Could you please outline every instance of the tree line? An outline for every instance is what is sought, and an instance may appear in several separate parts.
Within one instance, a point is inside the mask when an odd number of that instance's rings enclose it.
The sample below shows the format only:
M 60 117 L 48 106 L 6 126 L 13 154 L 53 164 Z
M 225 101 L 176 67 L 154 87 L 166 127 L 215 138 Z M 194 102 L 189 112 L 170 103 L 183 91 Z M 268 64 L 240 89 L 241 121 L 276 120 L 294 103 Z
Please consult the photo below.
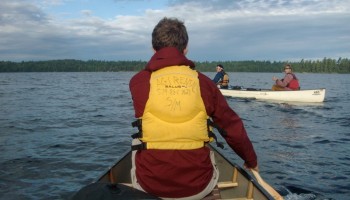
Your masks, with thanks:
M 325 58 L 321 60 L 304 60 L 291 62 L 287 61 L 256 61 L 252 60 L 248 61 L 213 61 L 195 62 L 196 68 L 198 71 L 205 72 L 215 71 L 216 64 L 222 64 L 227 72 L 279 72 L 283 71 L 284 65 L 288 63 L 291 64 L 294 72 L 304 73 L 350 73 L 350 60 L 346 58 L 333 59 L 329 58 Z M 143 69 L 147 63 L 146 61 L 108 61 L 90 60 L 86 61 L 70 59 L 66 59 L 62 60 L 34 61 L 11 62 L 13 61 L 0 61 L 0 72 L 105 72 L 128 71 L 139 71 Z

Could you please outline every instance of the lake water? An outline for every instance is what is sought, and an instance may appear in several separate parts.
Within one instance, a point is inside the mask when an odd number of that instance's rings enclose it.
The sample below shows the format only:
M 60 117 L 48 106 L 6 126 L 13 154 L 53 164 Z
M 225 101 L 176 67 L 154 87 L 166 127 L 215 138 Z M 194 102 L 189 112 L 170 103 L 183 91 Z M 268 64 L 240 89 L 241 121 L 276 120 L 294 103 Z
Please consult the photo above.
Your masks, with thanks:
M 120 155 L 130 148 L 130 135 L 136 131 L 130 124 L 134 116 L 131 97 L 128 88 L 129 79 L 136 72 L 101 72 L 99 73 L 0 73 L 0 199 L 67 199 L 77 190 L 93 181 L 118 159 Z M 335 199 L 339 200 L 350 199 L 350 82 L 350 75 L 328 74 L 297 74 L 303 88 L 327 88 L 325 103 L 311 104 L 279 103 L 228 98 L 229 105 L 241 116 L 258 155 L 261 176 L 283 194 L 286 200 L 316 200 Z M 281 78 L 284 74 L 260 73 L 230 73 L 231 85 L 260 88 L 270 88 L 273 82 L 270 78 L 275 75 Z M 222 152 L 240 165 L 244 163 L 227 146 Z M 215 73 L 206 73 L 211 78 Z

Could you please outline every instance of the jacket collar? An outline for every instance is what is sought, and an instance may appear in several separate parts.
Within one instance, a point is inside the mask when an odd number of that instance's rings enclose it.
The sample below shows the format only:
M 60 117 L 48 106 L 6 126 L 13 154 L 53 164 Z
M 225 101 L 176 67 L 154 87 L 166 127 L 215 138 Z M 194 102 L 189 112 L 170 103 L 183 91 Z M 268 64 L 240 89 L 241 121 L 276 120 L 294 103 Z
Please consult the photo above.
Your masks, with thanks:
M 189 60 L 178 50 L 174 47 L 166 47 L 159 50 L 152 56 L 150 60 L 147 64 L 145 68 L 145 70 L 150 71 L 155 71 L 162 68 L 169 66 L 178 65 L 184 65 L 189 66 L 194 69 L 195 67 L 194 63 L 190 60 Z

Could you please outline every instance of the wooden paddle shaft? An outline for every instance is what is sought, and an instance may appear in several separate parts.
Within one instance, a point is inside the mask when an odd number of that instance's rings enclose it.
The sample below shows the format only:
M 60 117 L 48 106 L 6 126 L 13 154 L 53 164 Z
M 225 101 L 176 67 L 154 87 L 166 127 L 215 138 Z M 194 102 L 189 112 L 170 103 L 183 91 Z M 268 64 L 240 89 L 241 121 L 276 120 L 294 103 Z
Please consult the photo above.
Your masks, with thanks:
M 274 189 L 262 179 L 258 171 L 251 169 L 253 170 L 251 170 L 253 174 L 257 180 L 260 185 L 272 196 L 276 199 L 274 200 L 283 200 L 283 197 Z

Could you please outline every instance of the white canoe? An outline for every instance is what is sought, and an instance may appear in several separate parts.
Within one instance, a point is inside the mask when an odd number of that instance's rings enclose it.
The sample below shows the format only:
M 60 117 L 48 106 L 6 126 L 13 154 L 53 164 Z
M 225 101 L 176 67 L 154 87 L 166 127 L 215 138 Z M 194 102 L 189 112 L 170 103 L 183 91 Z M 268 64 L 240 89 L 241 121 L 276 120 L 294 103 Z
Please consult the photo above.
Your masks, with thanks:
M 250 98 L 262 100 L 284 101 L 287 102 L 303 102 L 312 103 L 323 102 L 325 98 L 326 89 L 325 88 L 317 89 L 309 89 L 293 91 L 275 91 L 264 89 L 251 89 L 247 88 L 249 89 L 220 89 L 220 90 L 224 96 L 242 98 Z

